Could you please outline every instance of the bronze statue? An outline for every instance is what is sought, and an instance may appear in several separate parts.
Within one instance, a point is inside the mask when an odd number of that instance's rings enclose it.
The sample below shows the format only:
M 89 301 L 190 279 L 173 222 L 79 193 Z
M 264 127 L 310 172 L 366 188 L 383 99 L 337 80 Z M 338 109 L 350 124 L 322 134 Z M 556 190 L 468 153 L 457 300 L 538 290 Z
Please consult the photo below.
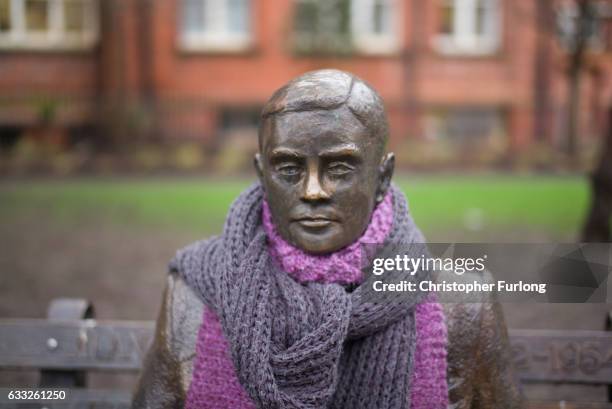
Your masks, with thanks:
M 430 294 L 417 294 L 400 310 L 369 305 L 360 298 L 361 270 L 350 265 L 360 243 L 419 242 L 425 241 L 409 215 L 402 193 L 391 184 L 395 156 L 386 152 L 387 122 L 381 99 L 369 85 L 351 74 L 332 69 L 307 73 L 279 89 L 264 106 L 259 136 L 259 152 L 253 161 L 260 181 L 242 194 L 231 208 L 222 236 L 197 243 L 180 252 L 171 264 L 153 345 L 148 353 L 133 404 L 135 408 L 199 407 L 358 408 L 442 408 L 451 403 L 455 408 L 521 408 L 524 403 L 511 369 L 506 328 L 499 304 L 492 298 L 481 303 L 440 305 Z M 469 280 L 490 280 L 490 276 L 474 274 Z

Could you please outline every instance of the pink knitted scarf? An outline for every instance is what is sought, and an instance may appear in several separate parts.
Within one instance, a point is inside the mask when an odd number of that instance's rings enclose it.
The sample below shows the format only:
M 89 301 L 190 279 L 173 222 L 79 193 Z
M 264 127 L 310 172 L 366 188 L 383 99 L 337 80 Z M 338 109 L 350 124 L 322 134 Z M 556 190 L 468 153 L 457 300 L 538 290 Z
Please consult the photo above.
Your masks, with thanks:
M 360 264 L 361 260 L 360 248 L 362 244 L 383 243 L 391 228 L 393 216 L 392 194 L 387 194 L 383 201 L 374 210 L 371 220 L 363 235 L 354 243 L 338 251 L 328 255 L 310 255 L 286 242 L 278 233 L 273 223 L 267 201 L 263 203 L 263 225 L 268 237 L 269 250 L 285 272 L 300 282 L 319 281 L 317 282 L 348 284 L 361 282 L 363 278 Z M 212 310 L 205 306 L 203 314 L 203 321 L 198 334 L 192 381 L 189 388 L 186 404 L 186 409 L 223 408 L 255 409 L 254 405 L 238 381 L 233 365 L 228 342 L 223 335 L 223 330 L 218 318 Z M 441 306 L 436 300 L 434 294 L 430 294 L 425 301 L 417 306 L 415 313 L 417 338 L 414 365 L 411 380 L 411 409 L 442 409 L 448 406 L 447 365 L 447 331 Z

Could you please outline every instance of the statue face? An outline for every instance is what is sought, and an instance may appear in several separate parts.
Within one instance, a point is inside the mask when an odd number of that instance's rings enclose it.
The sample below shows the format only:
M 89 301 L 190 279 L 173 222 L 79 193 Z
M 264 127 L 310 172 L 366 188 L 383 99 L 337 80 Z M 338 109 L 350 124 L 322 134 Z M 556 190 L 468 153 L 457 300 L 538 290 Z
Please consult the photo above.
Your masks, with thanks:
M 284 113 L 267 119 L 264 127 L 260 154 L 256 155 L 256 167 L 266 194 L 273 220 L 280 234 L 285 240 L 309 253 L 320 254 L 336 251 L 352 243 L 365 231 L 375 204 L 383 198 L 389 185 L 393 169 L 393 154 L 382 157 L 382 139 L 372 135 L 345 106 L 334 110 L 320 110 Z

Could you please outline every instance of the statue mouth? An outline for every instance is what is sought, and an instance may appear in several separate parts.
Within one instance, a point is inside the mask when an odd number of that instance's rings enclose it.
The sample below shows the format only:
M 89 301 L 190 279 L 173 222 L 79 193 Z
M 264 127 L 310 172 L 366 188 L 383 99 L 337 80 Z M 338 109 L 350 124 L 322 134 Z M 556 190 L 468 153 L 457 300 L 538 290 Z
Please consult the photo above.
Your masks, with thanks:
M 296 221 L 301 225 L 305 227 L 314 228 L 320 228 L 329 226 L 333 221 L 329 219 L 323 218 L 304 218 Z
M 330 226 L 336 220 L 326 216 L 316 215 L 308 216 L 304 216 L 294 219 L 300 226 L 313 229 L 318 229 Z

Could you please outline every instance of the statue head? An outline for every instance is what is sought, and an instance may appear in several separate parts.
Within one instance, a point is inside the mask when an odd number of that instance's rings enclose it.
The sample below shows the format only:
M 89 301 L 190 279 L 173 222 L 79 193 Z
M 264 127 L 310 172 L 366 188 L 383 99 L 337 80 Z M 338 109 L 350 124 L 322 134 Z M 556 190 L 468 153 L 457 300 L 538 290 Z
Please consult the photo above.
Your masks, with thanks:
M 373 88 L 352 74 L 336 70 L 320 70 L 307 73 L 293 80 L 275 92 L 264 107 L 259 128 L 259 152 L 255 156 L 255 166 L 266 196 L 274 223 L 279 233 L 285 240 L 308 253 L 323 254 L 338 250 L 357 240 L 367 227 L 376 204 L 383 199 L 389 187 L 394 167 L 394 155 L 385 151 L 388 134 L 388 124 L 381 98 Z

